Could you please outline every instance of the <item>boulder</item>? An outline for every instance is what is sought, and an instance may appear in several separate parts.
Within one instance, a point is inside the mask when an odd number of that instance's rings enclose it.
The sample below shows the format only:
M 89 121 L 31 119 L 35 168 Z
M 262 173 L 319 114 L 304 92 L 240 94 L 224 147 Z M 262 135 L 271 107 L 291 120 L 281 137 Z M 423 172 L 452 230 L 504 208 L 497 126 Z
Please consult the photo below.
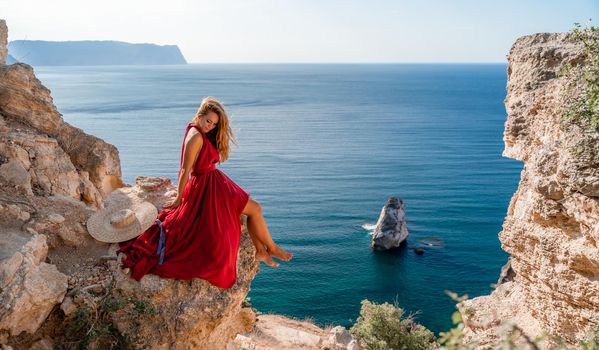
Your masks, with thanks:
M 29 236 L 21 232 L 7 231 L 0 233 L 0 245 L 2 249 L 0 257 L 0 274 L 1 278 L 0 301 L 2 306 L 0 310 L 0 344 L 9 336 L 16 336 L 23 332 L 34 333 L 44 321 L 56 304 L 60 304 L 67 290 L 67 276 L 57 270 L 56 266 L 44 262 L 48 252 L 45 235 L 35 235 Z
M 399 247 L 402 242 L 407 238 L 408 234 L 407 226 L 405 220 L 405 213 L 404 204 L 402 200 L 396 197 L 390 197 L 382 209 L 374 231 L 373 233 L 371 245 L 374 249 L 381 250 L 387 250 Z

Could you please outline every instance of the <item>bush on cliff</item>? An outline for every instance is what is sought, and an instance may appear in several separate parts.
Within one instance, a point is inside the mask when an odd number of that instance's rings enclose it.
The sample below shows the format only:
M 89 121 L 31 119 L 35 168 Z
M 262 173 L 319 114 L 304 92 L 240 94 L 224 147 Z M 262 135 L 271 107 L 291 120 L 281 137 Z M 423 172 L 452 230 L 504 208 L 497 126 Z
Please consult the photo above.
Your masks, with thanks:
M 570 78 L 570 82 L 565 91 L 565 109 L 563 114 L 566 125 L 573 123 L 578 125 L 583 128 L 586 132 L 593 133 L 599 132 L 599 27 L 588 26 L 584 29 L 578 22 L 570 33 L 570 39 L 575 42 L 581 43 L 583 48 L 583 55 L 584 63 L 580 64 L 577 62 L 564 66 L 564 70 L 561 74 Z
M 434 334 L 423 326 L 415 322 L 411 316 L 404 317 L 404 311 L 398 306 L 387 303 L 381 304 L 376 304 L 364 299 L 357 322 L 352 327 L 350 331 L 361 343 L 365 344 L 368 349 L 375 350 L 410 349 L 408 350 L 432 349 L 436 346 L 436 340 Z

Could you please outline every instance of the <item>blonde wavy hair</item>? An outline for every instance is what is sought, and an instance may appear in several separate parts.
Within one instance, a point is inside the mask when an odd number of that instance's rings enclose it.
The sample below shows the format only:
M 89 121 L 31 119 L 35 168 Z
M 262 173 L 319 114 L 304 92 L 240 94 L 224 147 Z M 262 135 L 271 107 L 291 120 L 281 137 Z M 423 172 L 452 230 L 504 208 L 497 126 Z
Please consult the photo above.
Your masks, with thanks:
M 208 133 L 206 135 L 218 151 L 220 158 L 220 164 L 229 158 L 230 150 L 230 142 L 237 144 L 234 135 L 230 126 L 228 116 L 221 102 L 213 97 L 208 96 L 203 99 L 191 123 L 198 123 L 200 118 L 211 111 L 217 114 L 219 118 L 219 120 L 215 128 Z

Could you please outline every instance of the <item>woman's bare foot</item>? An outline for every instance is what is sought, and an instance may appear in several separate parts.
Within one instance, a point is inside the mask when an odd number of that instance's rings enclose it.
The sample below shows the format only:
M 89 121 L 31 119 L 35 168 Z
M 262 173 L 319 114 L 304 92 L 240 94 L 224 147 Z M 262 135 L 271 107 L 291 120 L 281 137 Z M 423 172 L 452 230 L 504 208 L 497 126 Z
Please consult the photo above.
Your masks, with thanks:
M 265 250 L 256 252 L 255 256 L 256 260 L 261 261 L 272 267 L 278 267 L 280 264 L 274 261 L 271 257 Z
M 272 247 L 268 248 L 268 252 L 270 255 L 275 257 L 284 261 L 288 261 L 292 259 L 293 255 L 292 253 L 289 253 L 279 247 L 280 246 L 275 245 Z

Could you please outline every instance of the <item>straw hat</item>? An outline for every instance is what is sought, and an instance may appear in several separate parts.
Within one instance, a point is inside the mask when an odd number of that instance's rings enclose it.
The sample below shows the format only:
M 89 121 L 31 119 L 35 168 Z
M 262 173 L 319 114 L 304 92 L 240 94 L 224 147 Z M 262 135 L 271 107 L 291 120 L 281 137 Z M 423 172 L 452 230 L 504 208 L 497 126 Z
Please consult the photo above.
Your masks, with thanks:
M 103 242 L 113 243 L 126 241 L 136 237 L 142 233 L 153 224 L 158 214 L 155 206 L 149 202 L 143 201 L 137 198 L 132 198 L 126 193 L 115 190 L 106 201 L 107 207 L 95 213 L 87 220 L 87 229 L 91 236 L 97 240 Z

